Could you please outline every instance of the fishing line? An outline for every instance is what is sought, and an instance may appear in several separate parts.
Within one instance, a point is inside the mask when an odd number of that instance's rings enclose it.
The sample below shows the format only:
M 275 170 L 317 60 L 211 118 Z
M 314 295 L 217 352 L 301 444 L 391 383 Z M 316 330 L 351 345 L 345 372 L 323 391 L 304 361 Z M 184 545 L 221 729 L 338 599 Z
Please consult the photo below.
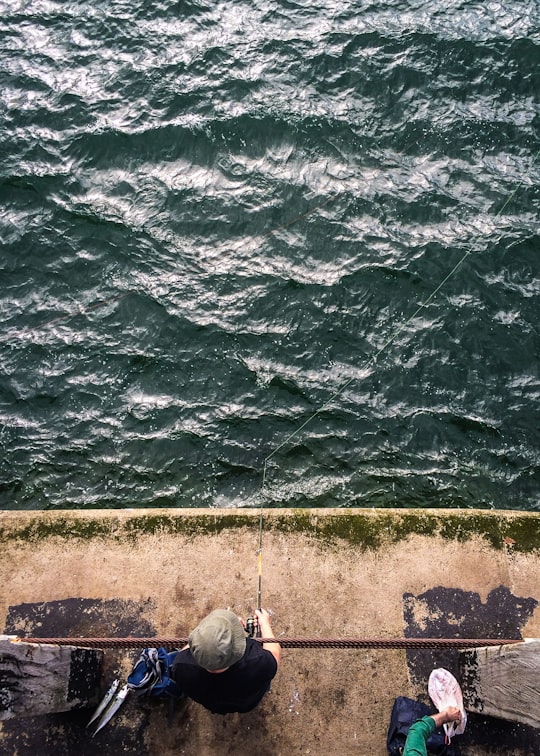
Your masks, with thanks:
M 121 300 L 128 296 L 129 290 L 109 298 L 100 300 L 84 308 L 80 307 L 75 312 L 56 317 L 39 325 L 22 329 L 13 335 L 7 334 L 0 337 L 0 343 L 10 340 L 15 336 L 21 338 L 34 332 L 69 320 L 78 315 L 82 315 Z M 299 215 L 262 235 L 262 239 L 266 239 L 306 218 L 310 215 L 326 206 L 335 199 L 335 195 L 331 193 L 328 197 L 318 204 L 311 207 Z M 257 556 L 258 572 L 257 609 L 261 610 L 262 592 L 262 562 L 263 512 L 261 508 L 259 524 L 259 540 Z M 237 251 L 248 244 L 237 245 Z M 256 634 L 260 636 L 260 630 L 257 630 Z
M 375 364 L 378 359 L 418 315 L 422 310 L 426 308 L 446 284 L 451 279 L 472 253 L 472 249 L 468 249 L 449 272 L 432 291 L 429 295 L 404 322 L 399 325 L 393 333 L 371 357 L 364 363 L 364 369 L 367 369 Z M 329 399 L 274 448 L 272 452 L 265 457 L 263 464 L 261 490 L 261 496 L 264 497 L 267 482 L 268 464 L 273 457 L 291 441 L 300 434 L 303 429 L 328 408 L 337 397 L 341 395 L 357 377 L 353 376 L 349 379 L 331 395 Z M 259 574 L 258 605 L 260 609 L 262 572 L 263 507 L 262 501 L 260 508 L 259 527 L 258 569 Z M 519 185 L 509 196 L 493 217 L 497 218 L 503 212 L 521 188 Z M 540 150 L 537 151 L 531 164 L 532 168 L 540 154 Z
M 427 307 L 439 292 L 454 275 L 472 253 L 472 249 L 468 249 L 450 271 L 433 290 L 429 295 L 404 322 L 397 326 L 392 335 L 383 344 L 364 364 L 364 369 L 371 367 L 378 359 L 418 315 L 421 311 Z M 268 463 L 281 449 L 289 444 L 304 428 L 329 407 L 332 403 L 357 378 L 354 376 L 349 379 L 331 395 L 329 399 L 292 432 L 268 454 L 263 463 L 261 491 L 264 492 L 267 480 Z M 517 186 L 493 217 L 497 218 L 502 213 L 522 187 Z M 539 149 L 531 163 L 532 169 L 540 153 Z

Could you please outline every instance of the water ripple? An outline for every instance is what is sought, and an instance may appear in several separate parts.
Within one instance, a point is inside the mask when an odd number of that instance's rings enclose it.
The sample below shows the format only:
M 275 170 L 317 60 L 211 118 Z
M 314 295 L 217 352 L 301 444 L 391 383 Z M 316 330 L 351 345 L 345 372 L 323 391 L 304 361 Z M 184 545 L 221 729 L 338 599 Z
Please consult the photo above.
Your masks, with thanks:
M 421 506 L 538 508 L 540 480 L 538 306 L 539 162 L 537 78 L 540 30 L 535 0 L 484 3 L 401 0 L 379 3 L 278 0 L 267 2 L 101 3 L 11 0 L 0 3 L 1 136 L 4 148 L 0 165 L 0 313 L 0 505 L 6 508 L 164 506 Z M 267 491 L 261 491 L 264 462 L 268 462 Z

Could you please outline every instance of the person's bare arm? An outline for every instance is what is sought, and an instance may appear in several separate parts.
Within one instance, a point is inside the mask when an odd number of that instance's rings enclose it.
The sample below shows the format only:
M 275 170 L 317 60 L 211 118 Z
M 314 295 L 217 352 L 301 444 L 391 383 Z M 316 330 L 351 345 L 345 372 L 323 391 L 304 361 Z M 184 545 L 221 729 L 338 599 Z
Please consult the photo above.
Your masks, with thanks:
M 268 612 L 263 609 L 259 610 L 255 610 L 262 638 L 273 638 L 275 637 L 270 624 Z M 263 648 L 269 651 L 275 658 L 279 667 L 281 656 L 281 646 L 277 643 L 264 643 Z
M 461 713 L 459 708 L 455 707 L 448 707 L 448 708 L 436 714 L 430 716 L 435 720 L 435 724 L 437 728 L 446 723 L 455 722 L 459 723 L 461 720 Z

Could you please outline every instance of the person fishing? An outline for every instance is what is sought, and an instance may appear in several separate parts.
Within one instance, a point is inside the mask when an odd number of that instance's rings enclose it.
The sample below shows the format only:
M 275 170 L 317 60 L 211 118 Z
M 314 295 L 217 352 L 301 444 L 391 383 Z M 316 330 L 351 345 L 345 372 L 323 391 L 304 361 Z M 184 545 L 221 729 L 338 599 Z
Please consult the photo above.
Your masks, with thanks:
M 416 721 L 410 728 L 408 732 L 403 752 L 403 756 L 427 756 L 428 753 L 426 744 L 429 737 L 437 728 L 445 724 L 454 722 L 459 724 L 461 720 L 461 712 L 459 707 L 451 706 L 438 713 L 426 716 Z
M 235 712 L 248 712 L 257 706 L 270 687 L 271 681 L 275 676 L 280 662 L 281 650 L 279 643 L 273 642 L 263 644 L 251 637 L 247 637 L 244 625 L 238 616 L 229 610 L 216 609 L 204 618 L 189 636 L 188 646 L 178 652 L 171 669 L 171 676 L 184 695 L 199 703 L 213 713 L 223 714 Z M 274 638 L 268 612 L 258 608 L 255 613 L 262 638 Z

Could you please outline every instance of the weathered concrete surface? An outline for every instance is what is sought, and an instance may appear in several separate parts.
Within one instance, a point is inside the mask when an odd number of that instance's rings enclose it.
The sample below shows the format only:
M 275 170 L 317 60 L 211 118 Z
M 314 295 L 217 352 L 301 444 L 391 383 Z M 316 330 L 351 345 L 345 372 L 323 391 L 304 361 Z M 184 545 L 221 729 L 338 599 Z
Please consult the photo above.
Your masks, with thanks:
M 462 690 L 469 710 L 527 724 L 540 729 L 540 640 L 531 640 L 526 642 L 498 647 L 468 649 L 460 652 L 460 661 Z
M 540 515 L 514 512 L 418 510 L 264 510 L 262 605 L 270 610 L 277 635 L 332 637 L 540 637 Z M 0 512 L 0 562 L 4 579 L 0 587 L 0 631 L 29 636 L 109 636 L 140 635 L 185 636 L 206 613 L 215 607 L 229 607 L 246 617 L 256 605 L 259 512 L 242 510 L 126 510 L 122 511 Z M 21 755 L 186 754 L 196 756 L 358 753 L 364 756 L 384 756 L 389 715 L 396 695 L 426 698 L 427 679 L 433 666 L 445 666 L 458 674 L 458 652 L 379 650 L 286 650 L 273 688 L 254 712 L 243 715 L 214 716 L 193 702 L 179 708 L 169 729 L 162 703 L 129 700 L 108 727 L 92 739 L 85 728 L 89 711 L 6 722 L 0 731 L 0 753 Z M 527 726 L 472 715 L 459 749 L 463 756 L 540 754 L 540 733 Z M 103 692 L 117 674 L 126 676 L 138 651 L 106 651 L 103 675 Z
M 9 636 L 0 636 L 0 721 L 22 716 L 49 714 L 53 712 L 63 712 L 82 707 L 96 706 L 100 697 L 100 680 L 104 652 L 98 649 L 80 648 L 75 646 L 39 644 L 12 641 Z

